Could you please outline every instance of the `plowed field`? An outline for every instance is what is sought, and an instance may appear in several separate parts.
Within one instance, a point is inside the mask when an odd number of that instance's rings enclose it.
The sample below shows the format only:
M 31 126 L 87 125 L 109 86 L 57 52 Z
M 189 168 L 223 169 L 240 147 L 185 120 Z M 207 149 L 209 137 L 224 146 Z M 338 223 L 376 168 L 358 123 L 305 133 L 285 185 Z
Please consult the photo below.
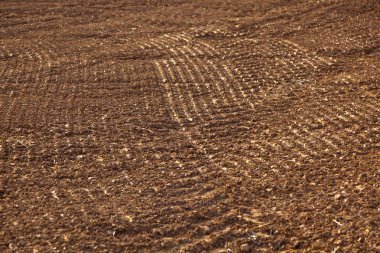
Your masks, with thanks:
M 263 1 L 229 0 L 53 1 L 17 1 L 1 0 L 0 5 L 0 252 L 7 252 L 356 252 L 380 252 L 380 4 L 377 0 Z

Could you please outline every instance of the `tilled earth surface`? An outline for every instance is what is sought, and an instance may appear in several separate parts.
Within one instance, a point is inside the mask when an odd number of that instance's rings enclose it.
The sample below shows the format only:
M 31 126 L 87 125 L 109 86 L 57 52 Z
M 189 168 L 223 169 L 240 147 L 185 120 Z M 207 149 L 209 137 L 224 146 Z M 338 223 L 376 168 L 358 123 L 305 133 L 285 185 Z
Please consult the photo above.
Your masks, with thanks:
M 380 252 L 380 5 L 377 0 L 359 1 L 333 0 L 307 1 L 229 1 L 223 0 L 166 1 L 145 0 L 137 1 L 3 1 L 0 7 L 0 252 L 8 252 L 270 252 L 275 251 Z

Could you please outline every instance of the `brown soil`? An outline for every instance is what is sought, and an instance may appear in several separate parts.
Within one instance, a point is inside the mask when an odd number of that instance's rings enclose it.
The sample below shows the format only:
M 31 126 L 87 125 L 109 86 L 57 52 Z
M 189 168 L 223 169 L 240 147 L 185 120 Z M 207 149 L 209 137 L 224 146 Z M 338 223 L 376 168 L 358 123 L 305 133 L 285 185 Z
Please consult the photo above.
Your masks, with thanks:
M 302 1 L 188 0 L 82 1 L 2 1 L 0 8 L 0 252 L 263 252 L 283 251 L 292 252 L 380 252 L 380 5 L 378 0 L 356 1 L 338 0 Z

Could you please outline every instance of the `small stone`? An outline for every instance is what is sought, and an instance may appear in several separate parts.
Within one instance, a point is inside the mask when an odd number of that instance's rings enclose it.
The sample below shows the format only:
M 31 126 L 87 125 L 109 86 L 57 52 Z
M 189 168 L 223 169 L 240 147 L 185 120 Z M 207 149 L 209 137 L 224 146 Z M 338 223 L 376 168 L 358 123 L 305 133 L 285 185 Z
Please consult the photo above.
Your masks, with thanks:
M 356 188 L 357 190 L 361 191 L 365 189 L 365 186 L 361 185 L 357 185 Z
M 301 246 L 301 242 L 299 240 L 295 240 L 297 241 L 293 242 L 293 248 L 295 249 L 299 249 Z
M 161 229 L 157 228 L 155 228 L 154 230 L 153 228 L 153 233 L 156 235 L 163 235 L 163 231 Z
M 204 233 L 206 233 L 210 231 L 210 227 L 205 225 L 206 226 L 203 226 L 201 227 Z
M 251 248 L 252 247 L 248 244 L 243 244 L 240 246 L 240 250 L 243 252 L 249 252 Z
M 173 247 L 174 243 L 173 245 L 173 242 L 171 238 L 163 238 L 161 241 L 161 247 L 165 247 L 163 248 L 169 247 Z

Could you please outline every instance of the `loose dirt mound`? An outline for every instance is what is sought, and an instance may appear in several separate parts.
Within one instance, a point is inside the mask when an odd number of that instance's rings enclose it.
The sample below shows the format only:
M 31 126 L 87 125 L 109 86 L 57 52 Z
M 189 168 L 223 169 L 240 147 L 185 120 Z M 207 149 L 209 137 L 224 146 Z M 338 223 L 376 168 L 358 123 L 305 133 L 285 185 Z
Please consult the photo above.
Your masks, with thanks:
M 1 1 L 0 9 L 0 251 L 37 252 L 243 252 L 279 251 L 380 252 L 380 22 L 378 1 L 327 0 L 323 1 L 204 1 L 145 1 Z

